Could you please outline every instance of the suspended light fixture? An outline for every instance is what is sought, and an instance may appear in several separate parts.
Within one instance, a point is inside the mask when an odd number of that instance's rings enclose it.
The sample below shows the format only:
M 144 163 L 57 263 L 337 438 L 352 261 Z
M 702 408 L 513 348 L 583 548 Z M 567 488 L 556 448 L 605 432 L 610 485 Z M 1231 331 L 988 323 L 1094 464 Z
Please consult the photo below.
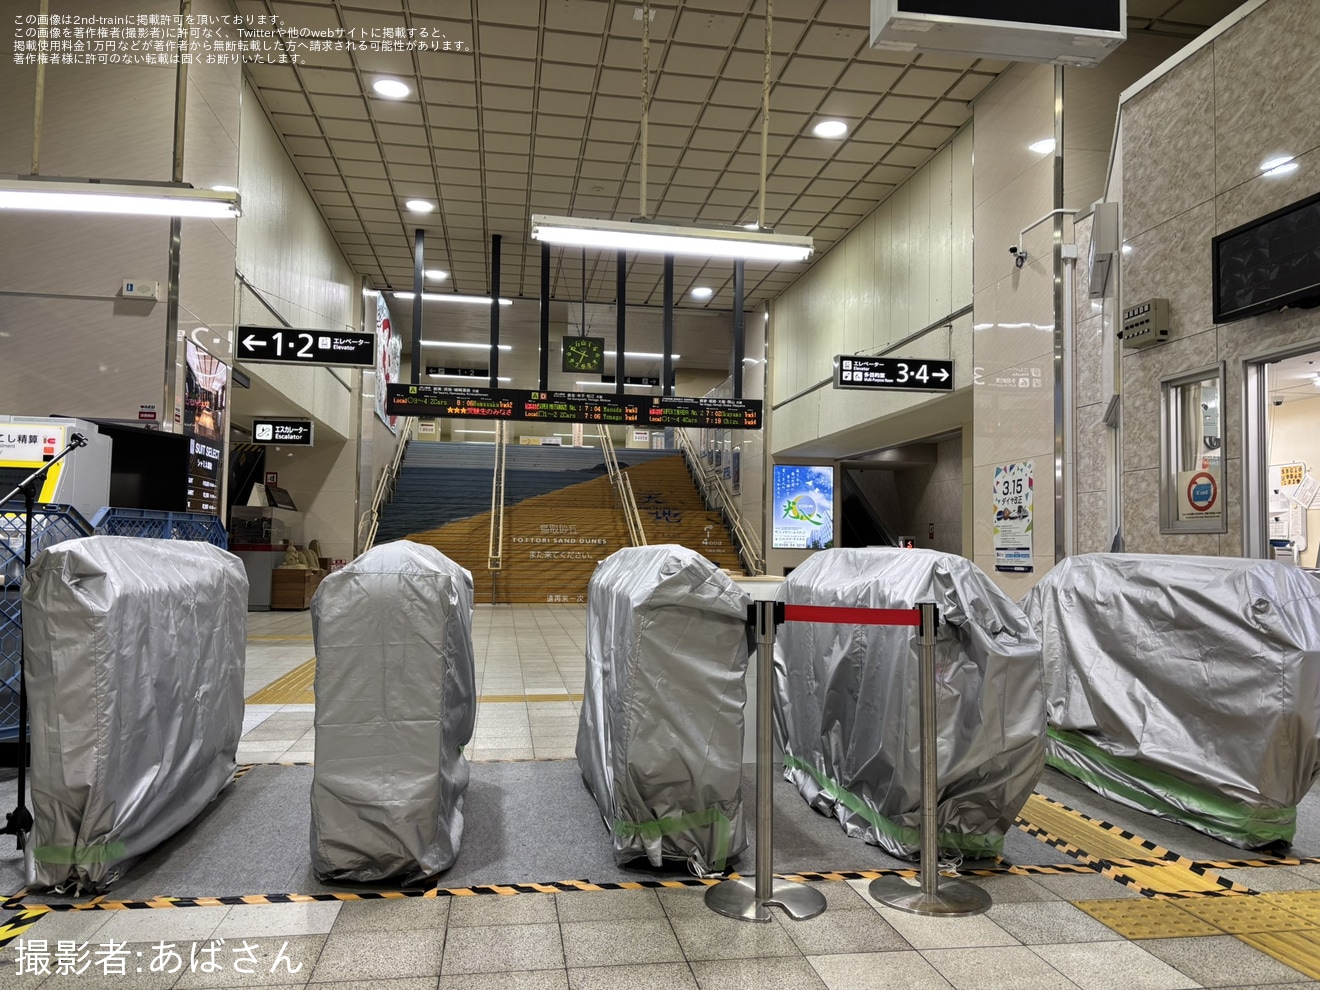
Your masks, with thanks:
M 0 179 L 0 209 L 138 215 L 218 218 L 238 218 L 241 214 L 237 191 L 195 189 L 185 185 L 116 183 L 92 181 L 62 181 L 33 178 Z
M 762 96 L 761 167 L 757 224 L 734 229 L 658 224 L 650 221 L 647 189 L 650 86 L 649 81 L 650 0 L 644 0 L 641 8 L 642 32 L 639 211 L 636 221 L 617 221 L 542 215 L 531 216 L 531 238 L 549 244 L 620 251 L 775 262 L 805 261 L 813 252 L 813 240 L 807 236 L 775 234 L 765 225 L 765 214 L 773 0 L 765 0 L 765 43 Z
M 435 293 L 425 292 L 421 295 L 424 301 L 435 301 L 478 304 L 491 305 L 492 299 L 488 296 L 480 296 L 455 293 Z M 412 300 L 415 293 L 408 291 L 390 291 L 394 298 Z M 501 297 L 499 301 L 500 306 L 512 306 L 512 299 Z M 488 350 L 490 345 L 483 345 Z
M 734 229 L 688 227 L 633 221 L 615 221 L 539 215 L 532 215 L 532 239 L 558 245 L 663 254 L 786 262 L 806 260 L 813 251 L 812 238 L 804 236 L 777 234 Z

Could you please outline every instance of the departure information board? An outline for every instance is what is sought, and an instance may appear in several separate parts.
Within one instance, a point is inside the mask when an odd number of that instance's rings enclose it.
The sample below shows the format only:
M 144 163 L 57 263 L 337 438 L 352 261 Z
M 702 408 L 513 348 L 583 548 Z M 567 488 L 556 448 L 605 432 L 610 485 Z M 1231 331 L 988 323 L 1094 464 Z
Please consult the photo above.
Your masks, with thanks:
M 390 415 L 492 419 L 658 427 L 726 428 L 759 430 L 762 426 L 762 402 L 758 400 L 648 396 L 621 396 L 609 393 L 528 390 L 398 383 L 388 385 L 388 411 Z

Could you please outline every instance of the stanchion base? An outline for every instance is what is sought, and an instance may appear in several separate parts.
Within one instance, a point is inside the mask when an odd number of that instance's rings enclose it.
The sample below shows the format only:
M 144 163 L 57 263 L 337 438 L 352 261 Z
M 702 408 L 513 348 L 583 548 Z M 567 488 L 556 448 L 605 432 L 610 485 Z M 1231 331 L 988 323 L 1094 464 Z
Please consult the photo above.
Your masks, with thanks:
M 874 879 L 867 890 L 871 897 L 888 907 L 914 914 L 930 916 L 965 916 L 985 913 L 993 902 L 987 892 L 980 887 L 962 880 L 940 878 L 935 895 L 928 895 L 918 886 L 912 886 L 903 877 L 887 876 Z
M 767 922 L 771 920 L 770 906 L 778 907 L 795 920 L 807 920 L 823 913 L 826 907 L 826 900 L 821 892 L 803 883 L 777 879 L 772 880 L 771 895 L 763 901 L 756 896 L 755 877 L 726 880 L 707 888 L 704 902 L 712 911 L 737 920 Z

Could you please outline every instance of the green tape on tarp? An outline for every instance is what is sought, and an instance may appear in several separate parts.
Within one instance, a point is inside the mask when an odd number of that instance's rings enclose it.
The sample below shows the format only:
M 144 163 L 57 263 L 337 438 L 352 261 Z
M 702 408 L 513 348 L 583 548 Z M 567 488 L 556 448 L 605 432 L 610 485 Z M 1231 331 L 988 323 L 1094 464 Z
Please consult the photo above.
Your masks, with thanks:
M 100 846 L 84 847 L 60 846 L 38 846 L 33 848 L 33 857 L 36 861 L 61 865 L 82 865 L 98 863 L 113 862 L 123 859 L 126 855 L 126 848 L 123 843 L 117 842 Z
M 716 849 L 710 868 L 712 872 L 723 872 L 728 858 L 731 841 L 732 821 L 717 807 L 713 806 L 700 811 L 677 816 L 639 822 L 615 820 L 614 831 L 625 838 L 638 837 L 645 841 L 654 841 L 665 836 L 709 826 L 716 826 Z
M 920 829 L 900 825 L 878 813 L 860 798 L 815 768 L 786 753 L 783 760 L 786 766 L 807 772 L 828 796 L 864 819 L 879 831 L 895 842 L 907 847 L 920 848 Z M 1004 837 L 1001 833 L 979 834 L 940 832 L 937 840 L 940 848 L 954 849 L 966 856 L 977 858 L 996 856 L 1002 853 Z
M 1171 819 L 1250 848 L 1291 841 L 1296 829 L 1296 807 L 1255 807 L 1197 787 L 1164 771 L 1107 752 L 1081 734 L 1049 726 L 1047 731 L 1053 746 L 1047 748 L 1046 760 L 1049 765 L 1099 791 L 1154 815 Z M 1107 770 L 1111 775 L 1105 776 L 1076 762 L 1077 757 L 1088 760 Z

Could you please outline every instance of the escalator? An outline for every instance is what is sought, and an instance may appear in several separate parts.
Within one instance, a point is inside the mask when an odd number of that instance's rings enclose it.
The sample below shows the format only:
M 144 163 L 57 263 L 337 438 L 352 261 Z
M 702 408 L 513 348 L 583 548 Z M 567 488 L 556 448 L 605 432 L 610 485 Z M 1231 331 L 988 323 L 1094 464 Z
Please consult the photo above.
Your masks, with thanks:
M 891 532 L 861 488 L 855 475 L 859 472 L 845 468 L 841 473 L 841 496 L 842 518 L 840 530 L 842 541 L 841 545 L 848 547 L 897 546 L 897 534 Z

